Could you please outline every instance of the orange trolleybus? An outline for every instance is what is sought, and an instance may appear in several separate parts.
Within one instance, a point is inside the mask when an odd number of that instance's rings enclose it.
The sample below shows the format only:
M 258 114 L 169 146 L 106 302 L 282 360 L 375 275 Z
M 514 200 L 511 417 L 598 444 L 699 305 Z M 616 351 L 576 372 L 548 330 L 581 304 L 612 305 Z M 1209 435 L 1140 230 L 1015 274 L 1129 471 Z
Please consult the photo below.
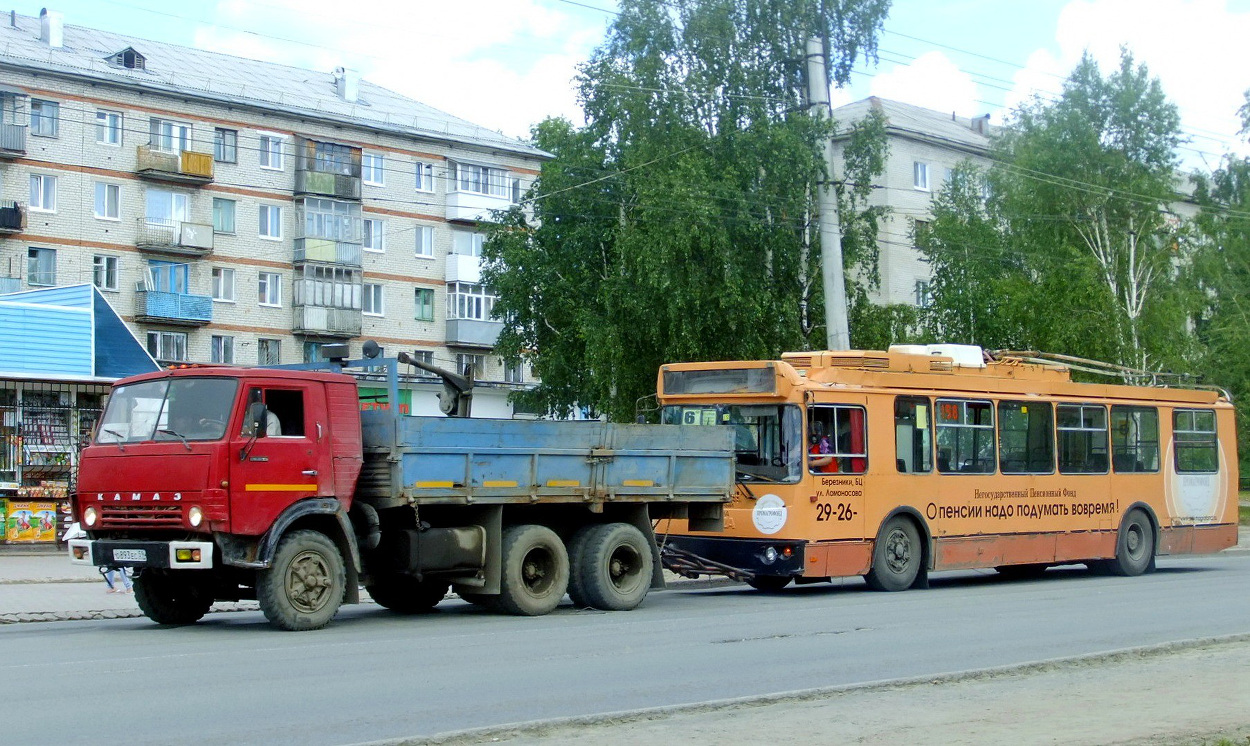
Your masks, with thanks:
M 726 574 L 762 590 L 862 574 L 872 588 L 891 591 L 926 585 L 929 571 L 993 567 L 1006 574 L 1028 575 L 1058 564 L 1084 563 L 1092 569 L 1130 576 L 1152 570 L 1156 555 L 1213 552 L 1237 544 L 1237 467 L 1233 409 L 1227 395 L 1215 390 L 1073 382 L 1070 368 L 1021 353 L 984 357 L 979 347 L 935 346 L 872 351 L 788 353 L 779 361 L 670 364 L 660 370 L 658 393 L 663 423 L 727 427 L 735 430 L 738 485 L 721 533 L 691 531 L 679 521 L 659 525 L 666 565 L 682 574 Z

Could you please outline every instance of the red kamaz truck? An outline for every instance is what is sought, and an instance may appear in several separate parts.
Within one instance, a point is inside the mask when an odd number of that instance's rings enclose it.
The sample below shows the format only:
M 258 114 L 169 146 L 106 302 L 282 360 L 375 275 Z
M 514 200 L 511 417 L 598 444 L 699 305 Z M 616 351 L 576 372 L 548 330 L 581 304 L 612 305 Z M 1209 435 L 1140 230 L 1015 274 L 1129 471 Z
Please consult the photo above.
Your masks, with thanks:
M 116 383 L 92 442 L 81 454 L 73 510 L 88 536 L 69 542 L 71 562 L 134 568 L 136 600 L 146 616 L 161 624 L 193 624 L 218 600 L 256 599 L 270 623 L 287 630 L 315 629 L 328 623 L 343 602 L 358 602 L 361 585 L 383 607 L 406 613 L 429 610 L 453 588 L 465 600 L 515 614 L 549 613 L 567 593 L 576 604 L 603 609 L 631 609 L 663 581 L 652 527 L 655 520 L 673 516 L 714 531 L 733 487 L 733 434 L 726 428 L 681 429 L 676 426 L 401 416 L 397 405 L 400 364 L 410 364 L 444 376 L 444 412 L 465 415 L 472 382 L 402 355 L 397 359 L 334 360 L 327 365 L 280 368 L 188 368 L 135 376 Z M 357 385 L 362 379 L 388 392 L 388 401 L 362 412 Z

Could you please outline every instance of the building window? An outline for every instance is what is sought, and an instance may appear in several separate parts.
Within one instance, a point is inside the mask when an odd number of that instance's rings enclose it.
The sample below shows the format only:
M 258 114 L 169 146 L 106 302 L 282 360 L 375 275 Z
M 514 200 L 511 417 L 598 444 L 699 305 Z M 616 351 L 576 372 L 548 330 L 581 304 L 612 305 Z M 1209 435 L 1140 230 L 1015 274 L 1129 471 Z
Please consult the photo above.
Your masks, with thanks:
M 31 99 L 29 105 L 29 126 L 31 135 L 45 137 L 57 137 L 59 133 L 59 104 L 55 102 L 37 99 Z
M 519 360 L 512 363 L 504 362 L 504 381 L 507 383 L 519 384 L 524 383 L 524 365 Z
M 433 165 L 429 163 L 419 161 L 415 163 L 415 187 L 417 191 L 434 192 L 434 184 Z
M 259 139 L 259 155 L 261 168 L 277 170 L 283 170 L 283 148 L 284 138 L 276 135 L 261 135 Z
M 913 221 L 913 246 L 918 249 L 924 248 L 927 244 L 931 229 L 931 222 L 926 220 L 921 220 L 917 219 Z
M 56 183 L 57 179 L 55 176 L 40 174 L 30 174 L 30 209 L 35 211 L 56 212 Z
M 929 176 L 929 168 L 927 163 L 918 161 L 913 162 L 914 188 L 919 190 L 930 191 Z
M 101 110 L 96 112 L 96 143 L 106 145 L 117 146 L 122 143 L 122 113 Z
M 447 284 L 448 294 L 448 319 L 466 319 L 486 321 L 491 319 L 491 314 L 496 297 L 488 291 L 484 285 L 452 282 Z
M 915 284 L 915 305 L 919 308 L 929 308 L 932 302 L 932 297 L 930 285 L 929 281 L 917 280 Z
M 507 170 L 478 165 L 449 162 L 449 168 L 451 176 L 451 183 L 454 189 L 459 191 L 506 198 L 510 196 L 511 190 L 511 181 Z
M 95 197 L 94 216 L 99 219 L 114 220 L 120 220 L 120 185 L 95 182 Z
M 305 264 L 294 282 L 294 304 L 305 306 L 318 306 L 358 310 L 362 310 L 362 285 L 359 270 L 339 265 L 327 265 Z
M 426 350 L 416 350 L 410 353 L 414 359 L 430 365 L 434 364 L 432 351 Z M 423 369 L 417 368 L 412 371 L 414 375 L 425 377 L 434 377 L 434 374 Z
M 28 254 L 27 283 L 32 286 L 50 286 L 55 285 L 56 269 L 56 251 L 52 249 L 28 247 Z
M 258 341 L 258 365 L 275 365 L 280 363 L 280 340 L 276 339 L 259 338 Z
M 212 335 L 211 340 L 211 362 L 218 364 L 234 364 L 234 336 Z
M 465 231 L 453 231 L 452 253 L 457 255 L 481 257 L 484 240 L 484 235 Z
M 149 146 L 156 150 L 169 153 L 177 153 L 190 150 L 191 136 L 191 127 L 188 125 L 158 118 L 150 118 L 150 135 Z
M 235 129 L 215 128 L 214 133 L 214 160 L 218 162 L 231 163 L 237 163 L 237 142 L 238 134 Z
M 213 228 L 216 233 L 234 234 L 236 230 L 236 200 L 221 198 L 213 198 Z
M 479 378 L 483 376 L 485 371 L 485 356 L 481 354 L 474 354 L 460 353 L 456 355 L 456 372 L 463 374 L 472 366 L 472 378 Z
M 415 252 L 417 256 L 424 257 L 433 257 L 433 227 L 427 226 L 418 226 L 415 230 Z
M 362 312 L 366 315 L 380 316 L 384 315 L 384 297 L 383 286 L 379 284 L 364 283 L 363 288 L 363 307 Z
M 282 235 L 281 207 L 273 205 L 260 205 L 259 210 L 259 234 L 261 238 L 277 239 L 281 239 Z
M 187 334 L 182 332 L 166 332 L 148 331 L 147 336 L 147 348 L 150 355 L 154 358 L 161 361 L 178 362 L 186 362 Z
M 367 184 L 382 186 L 384 185 L 384 155 L 380 154 L 364 154 L 362 157 L 362 173 L 363 181 Z
M 281 275 L 276 273 L 259 272 L 258 295 L 259 304 L 265 306 L 281 306 Z
M 384 247 L 385 221 L 378 219 L 363 219 L 363 247 L 365 251 L 384 252 Z
M 415 319 L 422 321 L 434 321 L 434 290 L 429 288 L 416 288 L 414 292 L 415 302 Z
M 351 243 L 361 243 L 361 204 L 334 200 L 306 197 L 301 207 L 297 208 L 297 222 L 300 210 L 303 214 L 303 238 L 322 238 Z
M 214 301 L 234 302 L 236 298 L 235 291 L 235 270 L 230 268 L 213 267 L 211 271 L 212 285 L 212 297 Z
M 173 226 L 187 220 L 187 195 L 181 193 L 156 189 L 148 189 L 145 196 L 145 214 L 146 222 L 152 225 Z
M 148 270 L 145 286 L 146 290 L 179 294 L 186 294 L 188 288 L 189 264 L 183 263 L 153 260 L 148 262 Z
M 119 258 L 114 256 L 96 255 L 93 259 L 93 285 L 100 290 L 118 291 Z

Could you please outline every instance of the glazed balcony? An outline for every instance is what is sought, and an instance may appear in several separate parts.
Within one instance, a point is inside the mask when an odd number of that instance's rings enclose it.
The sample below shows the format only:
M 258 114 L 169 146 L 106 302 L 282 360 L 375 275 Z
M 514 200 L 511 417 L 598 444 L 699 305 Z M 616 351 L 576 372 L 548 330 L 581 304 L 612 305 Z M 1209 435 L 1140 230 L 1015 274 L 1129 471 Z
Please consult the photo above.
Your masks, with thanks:
M 158 149 L 150 145 L 138 145 L 137 150 L 136 174 L 141 177 L 157 181 L 197 186 L 212 183 L 214 176 L 214 163 L 212 153 L 188 150 L 169 152 Z
M 203 257 L 212 253 L 214 244 L 214 231 L 212 225 L 168 220 L 154 220 L 140 217 L 137 221 L 135 245 L 141 250 L 157 253 L 197 257 Z
M 294 334 L 347 339 L 360 336 L 362 328 L 362 313 L 360 309 L 355 309 L 308 305 L 302 305 L 295 303 Z
M 154 323 L 187 326 L 201 326 L 212 322 L 212 297 L 205 295 L 198 295 L 145 289 L 141 282 L 136 288 L 135 297 L 135 321 L 142 323 Z
M 12 234 L 22 232 L 26 226 L 26 211 L 23 205 L 14 201 L 0 201 L 0 234 Z
M 26 143 L 27 125 L 0 124 L 0 158 L 17 158 L 26 155 Z
M 360 148 L 299 138 L 296 143 L 295 182 L 294 191 L 296 195 L 315 195 L 357 201 L 361 199 L 361 170 L 362 152 Z

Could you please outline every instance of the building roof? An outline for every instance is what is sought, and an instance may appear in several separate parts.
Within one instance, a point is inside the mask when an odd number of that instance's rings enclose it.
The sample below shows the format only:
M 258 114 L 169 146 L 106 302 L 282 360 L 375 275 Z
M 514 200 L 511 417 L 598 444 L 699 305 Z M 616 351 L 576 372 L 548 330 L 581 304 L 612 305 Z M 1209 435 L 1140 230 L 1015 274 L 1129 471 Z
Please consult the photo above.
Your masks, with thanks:
M 932 142 L 978 154 L 984 154 L 988 151 L 990 142 L 989 137 L 976 129 L 977 123 L 987 118 L 972 119 L 944 113 L 906 103 L 879 98 L 874 96 L 839 107 L 833 111 L 834 120 L 846 122 L 861 120 L 871 109 L 880 112 L 886 119 L 887 133 L 924 141 Z M 994 128 L 986 123 L 985 132 L 992 132 Z
M 119 85 L 339 122 L 422 139 L 451 141 L 472 147 L 495 149 L 532 157 L 549 157 L 545 152 L 525 142 L 511 138 L 361 79 L 356 102 L 348 102 L 337 94 L 334 74 L 233 56 L 67 24 L 63 26 L 63 45 L 55 48 L 40 39 L 41 18 L 12 14 L 0 19 L 0 66 L 60 74 Z M 140 70 L 113 64 L 108 60 L 129 47 L 145 58 Z

